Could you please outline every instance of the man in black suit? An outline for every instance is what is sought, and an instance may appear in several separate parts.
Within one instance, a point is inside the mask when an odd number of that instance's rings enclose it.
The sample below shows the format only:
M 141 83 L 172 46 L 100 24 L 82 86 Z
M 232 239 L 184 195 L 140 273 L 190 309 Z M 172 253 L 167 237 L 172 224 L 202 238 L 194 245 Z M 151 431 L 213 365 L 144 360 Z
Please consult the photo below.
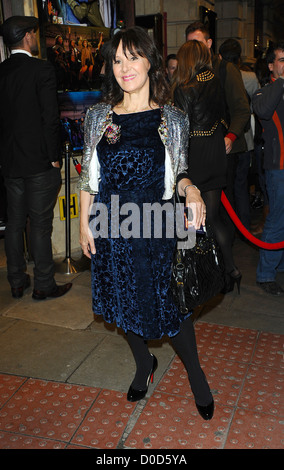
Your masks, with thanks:
M 8 280 L 11 286 L 12 296 L 16 298 L 22 297 L 24 290 L 30 286 L 30 276 L 25 273 L 26 267 L 23 249 L 23 233 L 28 215 L 30 220 L 30 240 L 31 250 L 34 261 L 34 287 L 32 297 L 37 300 L 62 296 L 72 287 L 71 282 L 58 287 L 55 281 L 51 240 L 53 212 L 61 182 L 60 163 L 60 122 L 57 102 L 55 73 L 52 65 L 45 61 L 32 57 L 38 50 L 36 31 L 39 21 L 34 17 L 14 16 L 7 19 L 3 24 L 0 31 L 6 45 L 10 48 L 11 56 L 0 64 L 0 131 L 1 137 L 0 160 L 7 193 L 7 213 L 8 219 L 5 236 L 5 246 L 7 261 Z

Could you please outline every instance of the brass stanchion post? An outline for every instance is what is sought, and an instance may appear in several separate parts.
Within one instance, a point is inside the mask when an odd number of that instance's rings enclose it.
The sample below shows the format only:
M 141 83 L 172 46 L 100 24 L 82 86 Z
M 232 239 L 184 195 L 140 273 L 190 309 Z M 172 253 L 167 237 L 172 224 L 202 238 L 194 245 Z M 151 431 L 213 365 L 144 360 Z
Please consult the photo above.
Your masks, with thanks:
M 90 264 L 90 260 L 86 257 L 83 254 L 80 260 L 73 260 L 71 256 L 71 227 L 70 204 L 70 162 L 71 154 L 70 147 L 70 142 L 66 141 L 65 144 L 65 202 L 66 206 L 65 223 L 65 234 L 66 252 L 66 256 L 64 260 L 59 263 L 55 263 L 55 271 L 67 274 L 72 274 L 85 271 L 89 268 Z

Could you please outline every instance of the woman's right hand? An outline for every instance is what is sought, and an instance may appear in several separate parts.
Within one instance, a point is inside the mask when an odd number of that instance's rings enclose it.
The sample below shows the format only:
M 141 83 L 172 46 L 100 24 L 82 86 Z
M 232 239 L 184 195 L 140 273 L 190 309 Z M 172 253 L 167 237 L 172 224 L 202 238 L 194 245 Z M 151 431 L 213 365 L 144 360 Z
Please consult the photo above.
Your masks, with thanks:
M 95 242 L 90 229 L 88 225 L 86 226 L 82 226 L 81 224 L 80 231 L 80 244 L 82 248 L 84 255 L 88 257 L 89 258 L 91 258 L 91 254 L 96 254 Z
M 80 230 L 79 241 L 83 251 L 84 255 L 91 259 L 91 254 L 95 255 L 96 250 L 93 236 L 89 226 L 89 214 L 91 205 L 93 201 L 93 197 L 87 191 L 81 190 L 80 193 Z

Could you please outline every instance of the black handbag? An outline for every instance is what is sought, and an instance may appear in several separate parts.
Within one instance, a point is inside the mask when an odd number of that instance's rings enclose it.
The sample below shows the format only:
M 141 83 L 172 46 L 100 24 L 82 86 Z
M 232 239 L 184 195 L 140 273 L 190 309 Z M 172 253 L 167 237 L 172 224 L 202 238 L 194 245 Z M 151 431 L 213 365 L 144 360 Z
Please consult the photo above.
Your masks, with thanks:
M 225 284 L 225 270 L 223 258 L 221 251 L 214 237 L 213 232 L 209 225 L 205 227 L 203 233 L 196 232 L 196 243 L 193 248 L 186 249 L 179 248 L 177 243 L 173 258 L 170 287 L 174 303 L 179 307 L 181 314 L 186 314 L 193 309 L 209 300 L 222 291 Z

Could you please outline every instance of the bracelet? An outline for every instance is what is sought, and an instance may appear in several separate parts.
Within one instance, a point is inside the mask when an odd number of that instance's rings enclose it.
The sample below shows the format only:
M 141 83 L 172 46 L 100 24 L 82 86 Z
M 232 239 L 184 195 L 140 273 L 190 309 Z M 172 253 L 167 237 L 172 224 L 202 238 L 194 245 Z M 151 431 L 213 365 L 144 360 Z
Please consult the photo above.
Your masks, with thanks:
M 192 184 L 187 184 L 189 185 L 186 185 L 183 189 L 185 197 L 186 197 L 186 189 L 189 187 L 195 187 L 193 188 L 198 189 L 196 185 Z

